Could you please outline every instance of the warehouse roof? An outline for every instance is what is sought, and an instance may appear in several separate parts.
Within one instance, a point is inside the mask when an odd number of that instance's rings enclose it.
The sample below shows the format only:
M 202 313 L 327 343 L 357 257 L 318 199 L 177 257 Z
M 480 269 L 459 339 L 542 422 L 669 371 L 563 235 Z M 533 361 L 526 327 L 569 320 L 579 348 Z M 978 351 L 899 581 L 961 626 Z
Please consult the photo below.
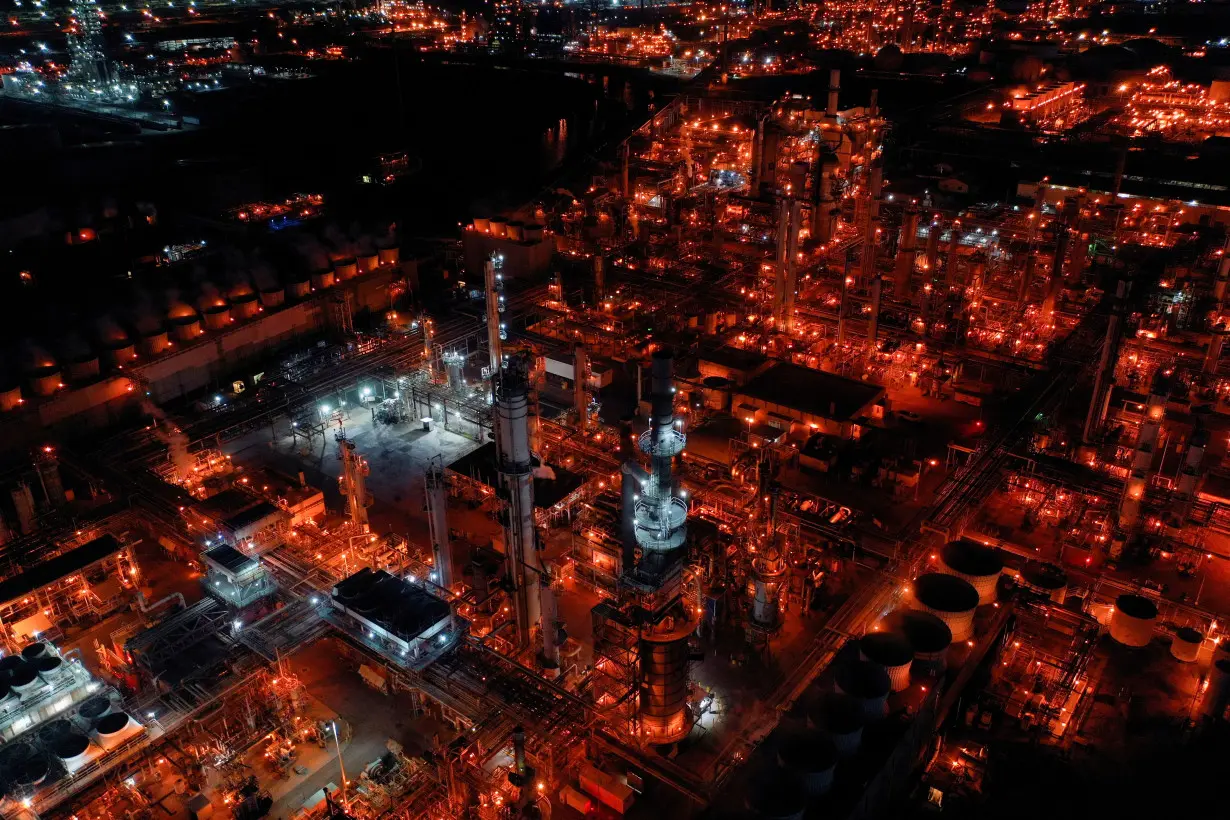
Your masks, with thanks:
M 801 412 L 835 421 L 847 421 L 861 414 L 866 407 L 881 397 L 884 392 L 882 387 L 797 365 L 783 362 L 775 365 L 749 382 L 737 392 L 742 395 L 765 402 L 784 406 Z

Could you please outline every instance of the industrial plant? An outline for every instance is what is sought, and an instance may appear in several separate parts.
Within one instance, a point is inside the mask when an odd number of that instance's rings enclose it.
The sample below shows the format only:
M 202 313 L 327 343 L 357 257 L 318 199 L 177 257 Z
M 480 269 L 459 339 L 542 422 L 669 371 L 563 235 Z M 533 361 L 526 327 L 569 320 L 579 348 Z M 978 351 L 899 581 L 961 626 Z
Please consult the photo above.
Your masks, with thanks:
M 14 3 L 0 102 L 0 142 L 30 148 L 32 176 L 55 167 L 56 189 L 0 195 L 0 789 L 0 818 L 483 819 L 528 818 L 814 818 L 1211 816 L 1230 710 L 1230 202 L 1222 160 L 1230 130 L 1230 49 L 1207 34 L 1228 21 L 1222 8 L 1132 10 L 1119 3 L 656 4 L 337 4 L 167 3 L 167 10 L 81 0 L 67 11 Z M 413 108 L 420 80 L 491 83 L 474 100 L 500 95 L 512 84 L 578 94 L 558 111 L 527 90 L 525 124 L 486 114 L 478 157 L 462 132 L 470 100 Z M 278 99 L 302 81 L 320 128 L 297 147 L 259 132 L 294 107 Z M 396 99 L 366 121 L 325 113 L 334 87 L 362 96 L 374 74 Z M 212 118 L 188 113 L 215 93 L 228 100 Z

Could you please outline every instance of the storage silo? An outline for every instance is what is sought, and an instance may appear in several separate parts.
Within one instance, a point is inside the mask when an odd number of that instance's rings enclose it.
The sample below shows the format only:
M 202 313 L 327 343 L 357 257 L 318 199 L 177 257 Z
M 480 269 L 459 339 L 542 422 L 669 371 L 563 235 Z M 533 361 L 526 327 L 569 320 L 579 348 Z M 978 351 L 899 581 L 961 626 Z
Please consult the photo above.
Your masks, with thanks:
M 822 797 L 831 789 L 839 753 L 834 742 L 825 732 L 816 729 L 788 732 L 780 741 L 777 748 L 777 757 L 780 765 L 798 777 L 808 798 Z
M 838 671 L 835 680 L 837 691 L 849 695 L 857 701 L 865 721 L 873 722 L 883 718 L 887 711 L 887 697 L 891 690 L 891 682 L 887 671 L 876 663 L 860 660 L 848 664 Z
M 996 600 L 998 582 L 1003 569 L 1003 561 L 996 549 L 967 541 L 953 541 L 945 545 L 940 552 L 940 571 L 960 578 L 971 584 L 978 593 L 979 605 L 990 604 Z
M 1180 627 L 1176 631 L 1171 644 L 1171 653 L 1174 658 L 1182 662 L 1197 662 L 1199 651 L 1204 639 L 1204 634 L 1199 630 L 1192 627 Z
M 952 631 L 945 621 L 933 614 L 916 609 L 902 609 L 891 614 L 880 623 L 883 630 L 902 633 L 910 643 L 914 656 L 914 668 L 922 674 L 942 673 L 946 666 L 946 652 L 952 641 Z
M 1148 645 L 1151 641 L 1158 614 L 1158 609 L 1155 603 L 1147 597 L 1126 593 L 1117 597 L 1110 619 L 1109 633 L 1114 640 L 1125 646 L 1140 647 Z
M 859 749 L 866 720 L 864 716 L 861 703 L 850 695 L 837 692 L 826 692 L 815 701 L 808 710 L 808 723 L 812 728 L 823 731 L 830 737 L 840 757 L 845 758 L 853 757 Z
M 930 573 L 919 576 L 913 583 L 913 595 L 918 607 L 944 621 L 951 631 L 953 641 L 964 641 L 972 638 L 975 611 L 979 603 L 978 591 L 967 581 L 952 574 Z
M 1052 564 L 1040 562 L 1029 562 L 1021 569 L 1020 578 L 1020 584 L 1023 589 L 1032 594 L 1046 598 L 1057 604 L 1062 605 L 1066 599 L 1068 581 L 1066 572 L 1059 566 Z
M 904 634 L 898 632 L 880 631 L 866 633 L 859 641 L 860 659 L 880 665 L 888 674 L 892 692 L 904 691 L 910 684 L 910 671 L 914 657 L 912 647 Z

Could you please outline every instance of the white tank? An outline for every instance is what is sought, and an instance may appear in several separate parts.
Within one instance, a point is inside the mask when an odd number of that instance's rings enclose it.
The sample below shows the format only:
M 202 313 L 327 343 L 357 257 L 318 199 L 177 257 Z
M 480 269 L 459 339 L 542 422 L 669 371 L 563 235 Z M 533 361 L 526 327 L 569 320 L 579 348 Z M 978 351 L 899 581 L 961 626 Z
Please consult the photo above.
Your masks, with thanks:
M 83 382 L 97 377 L 100 372 L 100 363 L 97 355 L 90 353 L 84 353 L 69 360 L 66 366 L 66 374 L 70 382 Z
M 261 290 L 259 298 L 262 306 L 267 309 L 275 308 L 280 306 L 284 303 L 286 295 L 285 290 L 281 287 L 275 286 Z
M 321 269 L 311 273 L 311 287 L 315 290 L 319 290 L 332 287 L 335 281 L 335 272 L 331 269 Z
M 378 268 L 380 263 L 379 256 L 377 252 L 365 252 L 359 254 L 356 259 L 358 270 L 362 273 L 368 273 Z
M 398 264 L 400 260 L 399 246 L 381 247 L 378 252 L 379 260 L 381 266 L 390 266 Z
M 187 343 L 193 341 L 203 333 L 200 320 L 196 315 L 180 317 L 171 321 L 172 334 L 177 342 Z
M 256 293 L 248 293 L 233 299 L 231 311 L 233 316 L 236 321 L 240 321 L 249 319 L 255 316 L 259 312 L 260 304 Z
M 142 338 L 142 348 L 146 355 L 155 356 L 165 351 L 169 346 L 169 340 L 167 331 L 160 329 L 155 329 L 144 334 Z
M 290 299 L 299 300 L 306 298 L 310 295 L 314 282 L 310 279 L 302 279 L 289 282 L 286 290 L 286 294 Z
M 883 719 L 887 713 L 887 698 L 891 690 L 891 682 L 887 672 L 877 664 L 862 660 L 848 664 L 840 669 L 835 677 L 835 685 L 838 692 L 852 696 L 858 703 L 864 720 L 871 722 Z
M 22 393 L 20 384 L 14 384 L 4 389 L 0 389 L 0 412 L 4 412 L 12 410 L 18 407 L 22 402 Z
M 954 541 L 945 545 L 940 552 L 940 571 L 960 578 L 971 584 L 978 593 L 980 605 L 990 604 L 996 600 L 998 582 L 1003 569 L 1003 562 L 997 551 L 989 547 L 965 541 Z
M 864 716 L 861 703 L 851 696 L 836 692 L 829 692 L 820 697 L 808 710 L 808 722 L 811 727 L 825 731 L 833 742 L 840 757 L 844 759 L 855 756 L 860 748 L 863 730 L 866 720 Z
M 121 743 L 130 727 L 135 724 L 125 712 L 113 712 L 98 720 L 94 728 L 95 740 L 102 748 L 108 750 L 116 747 Z
M 865 634 L 859 642 L 860 659 L 880 665 L 888 674 L 892 692 L 904 691 L 910 684 L 910 670 L 915 657 L 910 644 L 904 634 L 884 631 L 875 631 Z
M 334 261 L 334 270 L 336 274 L 337 280 L 342 281 L 353 278 L 358 275 L 358 268 L 357 263 L 354 257 L 348 257 Z
M 978 593 L 973 586 L 963 579 L 953 575 L 937 573 L 929 573 L 920 576 L 913 582 L 913 595 L 918 608 L 939 618 L 950 628 L 953 642 L 966 641 L 972 637 L 974 629 L 974 618 L 979 599 Z
M 777 752 L 778 761 L 784 768 L 798 776 L 808 797 L 815 798 L 827 794 L 831 789 L 839 756 L 835 743 L 822 731 L 813 729 L 789 734 L 780 741 Z
M 112 369 L 128 366 L 137 356 L 135 345 L 131 342 L 126 340 L 117 340 L 109 344 L 103 351 L 103 362 L 107 367 Z
M 1157 606 L 1153 601 L 1143 596 L 1132 594 L 1123 594 L 1117 598 L 1111 615 L 1109 631 L 1112 639 L 1123 645 L 1133 647 L 1143 647 L 1151 642 L 1158 614 Z
M 206 329 L 211 330 L 220 330 L 229 326 L 231 317 L 231 308 L 224 302 L 218 302 L 205 307 L 202 312 Z
M 45 397 L 53 395 L 62 385 L 62 378 L 60 368 L 53 364 L 40 367 L 28 373 L 28 384 L 30 392 L 33 396 Z
M 1204 637 L 1203 633 L 1193 627 L 1182 627 L 1177 629 L 1171 644 L 1171 654 L 1177 660 L 1188 663 L 1196 662 Z

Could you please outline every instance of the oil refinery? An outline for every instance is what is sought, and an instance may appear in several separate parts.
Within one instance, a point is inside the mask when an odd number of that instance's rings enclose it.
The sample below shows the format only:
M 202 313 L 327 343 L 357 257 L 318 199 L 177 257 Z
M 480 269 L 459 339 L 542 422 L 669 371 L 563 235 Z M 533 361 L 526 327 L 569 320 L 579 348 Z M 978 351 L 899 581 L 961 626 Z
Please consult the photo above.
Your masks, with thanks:
M 0 98 L 0 143 L 25 147 L 70 190 L 0 196 L 4 328 L 0 343 L 0 818 L 44 818 L 702 818 L 756 820 L 1206 814 L 1230 732 L 1230 355 L 1230 198 L 1221 169 L 1230 125 L 1230 49 L 1206 35 L 1228 19 L 1221 8 L 1132 10 L 1119 3 L 658 4 L 326 5 L 202 2 L 160 9 L 80 0 L 66 12 L 14 2 Z M 286 112 L 320 91 L 302 149 L 260 132 L 258 107 Z M 370 94 L 377 72 L 390 101 L 367 121 L 321 113 L 335 87 Z M 423 78 L 490 85 L 414 108 Z M 527 122 L 481 111 L 512 80 Z M 195 117 L 218 79 L 217 94 L 249 113 Z M 485 121 L 477 157 L 460 124 Z

